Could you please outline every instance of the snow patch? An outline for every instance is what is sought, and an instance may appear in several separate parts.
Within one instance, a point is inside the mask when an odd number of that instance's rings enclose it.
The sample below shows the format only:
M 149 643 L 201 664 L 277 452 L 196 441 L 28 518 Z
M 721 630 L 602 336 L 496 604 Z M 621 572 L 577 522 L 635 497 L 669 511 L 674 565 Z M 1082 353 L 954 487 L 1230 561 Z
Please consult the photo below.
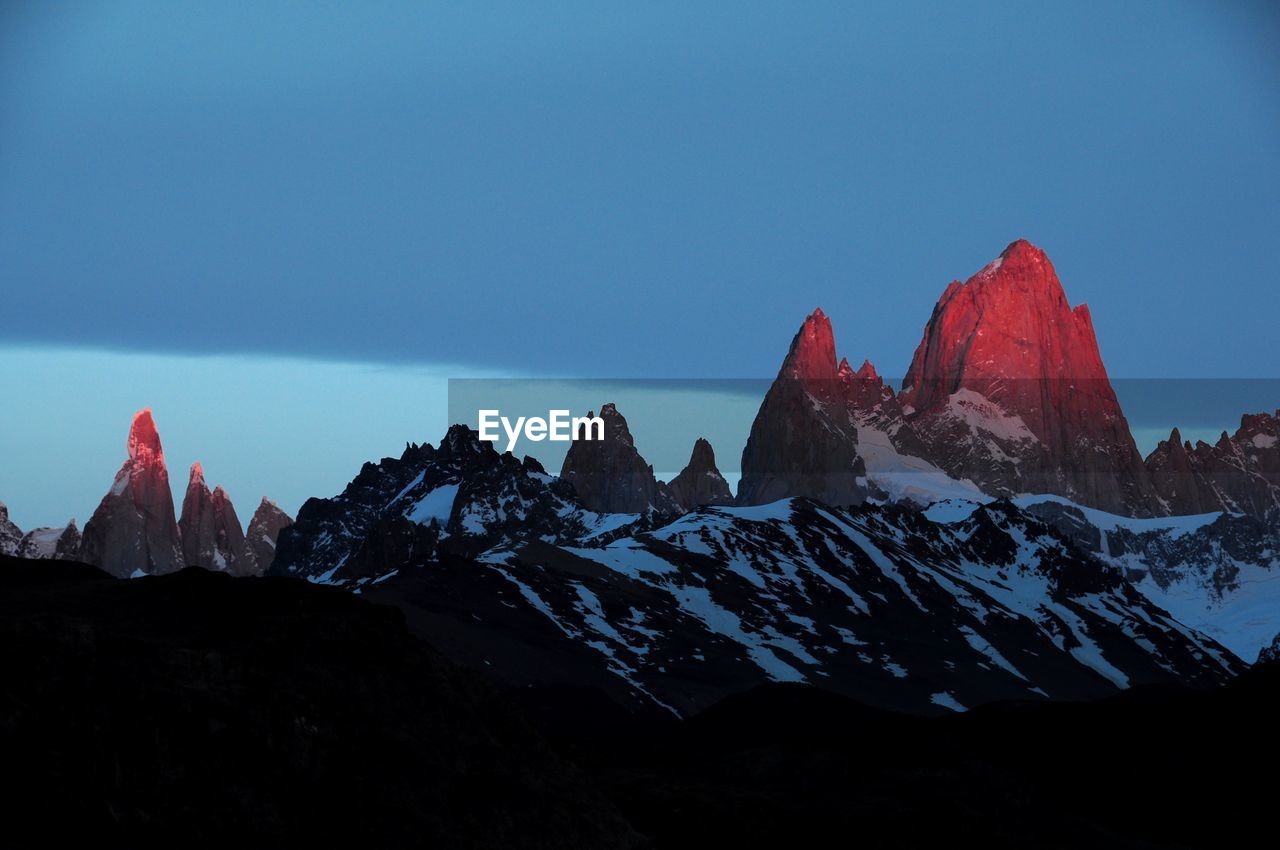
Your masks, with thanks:
M 939 692 L 931 695 L 930 700 L 933 704 L 944 707 L 956 712 L 963 712 L 967 710 L 965 706 L 957 701 L 949 692 Z
M 406 518 L 415 523 L 422 525 L 428 525 L 434 519 L 442 526 L 446 525 L 452 512 L 454 504 L 460 485 L 456 483 L 439 486 L 432 490 L 405 511 Z
M 1004 442 L 1039 442 L 1020 416 L 1007 413 L 1004 409 L 981 394 L 968 388 L 961 388 L 949 396 L 946 410 L 946 414 L 965 423 L 973 431 L 981 431 Z

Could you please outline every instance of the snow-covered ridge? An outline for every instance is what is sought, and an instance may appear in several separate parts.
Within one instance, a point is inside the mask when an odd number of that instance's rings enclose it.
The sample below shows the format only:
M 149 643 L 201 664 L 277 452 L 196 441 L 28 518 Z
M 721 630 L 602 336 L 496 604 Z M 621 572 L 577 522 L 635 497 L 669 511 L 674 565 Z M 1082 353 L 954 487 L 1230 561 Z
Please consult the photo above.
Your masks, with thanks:
M 1214 638 L 1243 660 L 1251 662 L 1280 632 L 1280 526 L 1244 515 L 1221 512 L 1186 516 L 1139 518 L 1121 516 L 1075 504 L 1059 496 L 1021 496 L 1012 503 L 1045 519 L 1069 535 L 1080 548 L 1121 571 L 1145 595 L 1184 624 Z M 932 521 L 945 524 L 963 521 L 981 506 L 979 502 L 953 499 L 937 502 L 923 513 Z
M 309 503 L 293 529 L 282 535 L 276 571 L 345 586 L 396 604 L 426 606 L 428 638 L 483 656 L 462 658 L 515 685 L 554 670 L 568 682 L 609 689 L 616 697 L 687 714 L 733 691 L 767 680 L 815 682 L 883 705 L 935 711 L 1005 698 L 1081 698 L 1144 682 L 1216 682 L 1240 669 L 1241 662 L 1219 643 L 1174 618 L 1135 587 L 1142 579 L 1127 558 L 1142 545 L 1143 558 L 1213 533 L 1222 517 L 1135 520 L 1078 507 L 1056 496 L 993 501 L 965 482 L 949 481 L 890 442 L 869 434 L 866 447 L 882 450 L 868 476 L 896 473 L 928 483 L 894 495 L 924 498 L 934 486 L 954 496 L 922 510 L 889 503 L 840 508 L 797 497 L 746 507 L 705 507 L 683 514 L 606 514 L 582 509 L 571 487 L 534 463 L 470 444 L 464 428 L 436 448 L 410 446 L 403 457 L 367 465 L 341 496 Z M 548 654 L 531 667 L 527 652 Z M 500 646 L 521 647 L 507 657 Z

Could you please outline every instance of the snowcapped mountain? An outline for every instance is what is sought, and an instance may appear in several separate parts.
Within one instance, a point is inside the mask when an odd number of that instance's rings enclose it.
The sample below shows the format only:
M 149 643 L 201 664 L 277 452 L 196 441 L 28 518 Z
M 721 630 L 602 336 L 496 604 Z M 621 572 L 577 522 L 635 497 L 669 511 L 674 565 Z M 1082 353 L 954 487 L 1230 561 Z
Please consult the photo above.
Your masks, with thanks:
M 837 363 L 831 320 L 819 309 L 805 319 L 757 415 L 743 457 L 739 504 L 760 504 L 787 497 L 808 496 L 832 504 L 858 504 L 867 499 L 927 506 L 934 501 L 1047 494 L 1123 516 L 1162 516 L 1224 511 L 1262 516 L 1280 512 L 1280 413 L 1245 415 L 1234 437 L 1224 433 L 1215 445 L 1183 443 L 1176 429 L 1144 462 L 1103 365 L 1087 306 L 1071 307 L 1048 256 L 1021 239 L 965 283 L 952 282 L 936 305 L 900 393 L 895 393 L 867 360 L 856 372 L 844 358 Z
M 273 572 L 336 583 L 401 606 L 417 629 L 456 658 L 509 685 L 559 685 L 600 689 L 622 703 L 687 713 L 761 681 L 809 681 L 888 707 L 940 712 L 1007 697 L 1083 698 L 1146 681 L 1214 682 L 1233 675 L 1280 631 L 1280 600 L 1272 597 L 1280 513 L 1266 518 L 1276 473 L 1274 419 L 1247 416 L 1240 432 L 1188 460 L 1142 462 L 1101 361 L 1087 308 L 1071 308 L 1047 256 L 1021 240 L 968 282 L 951 284 L 933 314 L 901 395 L 866 360 L 857 371 L 837 355 L 831 321 L 818 309 L 804 320 L 756 416 L 743 454 L 741 486 L 733 500 L 708 444 L 696 444 L 688 467 L 667 486 L 655 480 L 617 407 L 605 405 L 606 440 L 574 443 L 557 479 L 533 461 L 500 454 L 460 425 L 438 447 L 410 445 L 402 457 L 367 465 L 339 497 L 309 501 L 282 539 Z M 1188 479 L 1203 493 L 1194 506 L 1246 508 L 1256 515 L 1162 516 L 1194 504 L 1176 499 Z
M 888 505 L 836 508 L 803 497 L 753 507 L 704 507 L 681 516 L 594 513 L 578 506 L 571 485 L 493 448 L 464 426 L 453 426 L 439 448 L 410 445 L 402 457 L 367 465 L 340 497 L 306 503 L 295 525 L 282 533 L 274 572 L 336 583 L 404 607 L 412 625 L 448 654 L 509 684 L 560 684 L 598 688 L 624 704 L 691 712 L 737 690 L 765 681 L 811 681 L 881 705 L 941 712 L 1004 697 L 1068 697 L 1104 694 L 1136 682 L 1217 682 L 1242 668 L 1239 661 L 1215 642 L 1179 624 L 1128 583 L 1119 569 L 1079 549 L 1051 525 L 1007 501 L 980 507 L 951 523 L 934 522 L 920 512 Z
M 0 502 L 0 554 L 30 559 L 75 559 L 78 555 L 81 543 L 81 536 L 74 517 L 63 527 L 42 527 L 33 529 L 25 533 L 9 518 L 7 506 Z
M 1207 634 L 1245 660 L 1252 661 L 1280 632 L 1280 516 L 1267 520 L 1245 514 L 1221 513 L 1142 519 L 1117 516 L 1055 500 L 1026 497 L 1018 502 L 1071 538 L 1077 546 L 1119 569 L 1147 597 L 1185 624 Z
M 309 499 L 301 508 L 294 525 L 281 532 L 272 573 L 283 575 L 298 575 L 328 581 L 385 575 L 388 563 L 424 562 L 443 554 L 475 555 L 507 539 L 575 540 L 603 530 L 608 524 L 637 521 L 639 514 L 603 514 L 584 509 L 575 499 L 572 484 L 547 474 L 538 462 L 528 457 L 523 463 L 506 453 L 501 455 L 464 425 L 453 425 L 439 446 L 409 444 L 400 458 L 385 458 L 377 464 L 368 463 L 341 494 L 331 499 Z
M 126 461 L 80 539 L 75 525 L 21 534 L 0 505 L 0 550 L 50 558 L 72 552 L 118 576 L 171 572 L 187 564 L 242 575 L 269 573 L 334 584 L 399 605 L 413 627 L 454 658 L 508 684 L 594 689 L 629 707 L 686 714 L 762 681 L 811 682 L 881 706 L 939 713 L 1004 698 L 1083 698 L 1146 682 L 1218 683 L 1275 642 L 1280 625 L 1280 413 L 1245 416 L 1236 435 L 1191 447 L 1175 432 L 1143 462 L 1102 364 L 1087 307 L 1070 307 L 1048 257 L 1021 240 L 966 283 L 952 283 L 933 312 L 902 392 L 896 394 L 867 360 L 857 371 L 837 355 L 831 321 L 818 309 L 804 320 L 752 424 L 735 499 L 706 439 L 695 442 L 687 467 L 667 485 L 656 479 L 615 404 L 603 405 L 604 440 L 574 442 L 557 478 L 533 459 L 501 454 L 465 426 L 452 426 L 439 446 L 408 444 L 402 456 L 367 464 L 338 497 L 307 500 L 295 522 L 264 498 L 245 533 L 224 490 L 207 488 L 200 465 L 193 465 L 180 522 L 175 520 L 163 450 L 149 410 L 134 416 Z

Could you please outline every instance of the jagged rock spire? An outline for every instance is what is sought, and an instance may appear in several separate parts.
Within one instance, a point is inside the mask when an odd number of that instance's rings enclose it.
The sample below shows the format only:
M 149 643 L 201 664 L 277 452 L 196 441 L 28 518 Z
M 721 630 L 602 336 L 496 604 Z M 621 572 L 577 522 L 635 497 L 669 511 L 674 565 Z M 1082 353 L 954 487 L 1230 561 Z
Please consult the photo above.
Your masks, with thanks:
M 0 554 L 14 555 L 18 553 L 24 535 L 20 528 L 10 520 L 7 506 L 0 501 Z
M 816 308 L 805 320 L 793 339 L 791 346 L 779 372 L 779 378 L 799 378 L 807 383 L 828 382 L 833 381 L 837 374 L 836 350 L 831 322 L 821 308 Z
M 156 574 L 171 572 L 181 568 L 183 561 L 179 534 L 161 441 L 149 407 L 134 414 L 126 445 L 128 457 L 116 476 L 113 485 L 85 527 L 82 539 L 81 558 L 119 577 L 126 577 L 136 572 Z
M 793 496 L 808 496 L 836 505 L 859 504 L 866 498 L 865 466 L 857 454 L 857 431 L 842 393 L 842 372 L 847 373 L 847 363 L 837 365 L 831 321 L 818 308 L 801 324 L 777 377 L 762 402 L 743 453 L 738 502 L 747 505 L 762 504 Z
M 1264 413 L 1243 415 L 1240 427 L 1234 435 L 1223 434 L 1213 446 L 1201 441 L 1195 446 L 1183 441 L 1179 430 L 1174 428 L 1168 440 L 1161 441 L 1144 462 L 1157 494 L 1168 511 L 1175 514 L 1193 514 L 1219 511 L 1240 512 L 1262 517 L 1274 512 L 1280 513 L 1280 410 L 1274 415 Z
M 626 421 L 613 403 L 605 403 L 598 414 L 604 420 L 604 440 L 575 439 L 565 457 L 559 477 L 572 484 L 581 503 L 591 510 L 608 513 L 642 513 L 652 509 L 667 511 L 674 509 L 670 498 L 655 477 L 652 468 L 638 452 Z
M 259 571 L 246 543 L 243 531 L 230 498 L 222 487 L 218 486 L 211 492 L 205 481 L 202 465 L 198 462 L 191 465 L 188 484 L 179 524 L 184 562 L 186 566 L 192 566 L 239 575 L 251 575 Z
M 692 510 L 703 505 L 722 505 L 733 504 L 733 495 L 728 484 L 716 466 L 714 451 L 709 441 L 700 436 L 695 442 L 688 465 L 667 485 L 672 498 L 683 510 Z
M 251 518 L 246 536 L 246 540 L 254 561 L 258 574 L 264 574 L 271 569 L 274 560 L 277 543 L 281 531 L 293 525 L 294 520 L 274 502 L 264 496 Z

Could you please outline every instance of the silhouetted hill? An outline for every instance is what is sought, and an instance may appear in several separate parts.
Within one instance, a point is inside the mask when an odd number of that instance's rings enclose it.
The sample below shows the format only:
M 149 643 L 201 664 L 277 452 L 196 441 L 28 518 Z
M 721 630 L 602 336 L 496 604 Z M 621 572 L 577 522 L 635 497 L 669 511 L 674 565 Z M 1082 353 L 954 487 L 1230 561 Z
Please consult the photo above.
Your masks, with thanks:
M 616 811 L 579 773 L 556 756 L 510 703 L 476 675 L 456 668 L 405 630 L 401 614 L 341 591 L 291 579 L 237 579 L 199 569 L 123 582 L 82 564 L 4 558 L 0 568 L 0 745 L 11 790 L 0 797 L 0 811 L 7 836 L 38 835 L 41 847 L 75 836 L 93 837 L 96 843 L 245 846 L 314 840 L 319 847 L 350 840 L 354 846 L 524 847 L 626 847 L 635 837 Z

